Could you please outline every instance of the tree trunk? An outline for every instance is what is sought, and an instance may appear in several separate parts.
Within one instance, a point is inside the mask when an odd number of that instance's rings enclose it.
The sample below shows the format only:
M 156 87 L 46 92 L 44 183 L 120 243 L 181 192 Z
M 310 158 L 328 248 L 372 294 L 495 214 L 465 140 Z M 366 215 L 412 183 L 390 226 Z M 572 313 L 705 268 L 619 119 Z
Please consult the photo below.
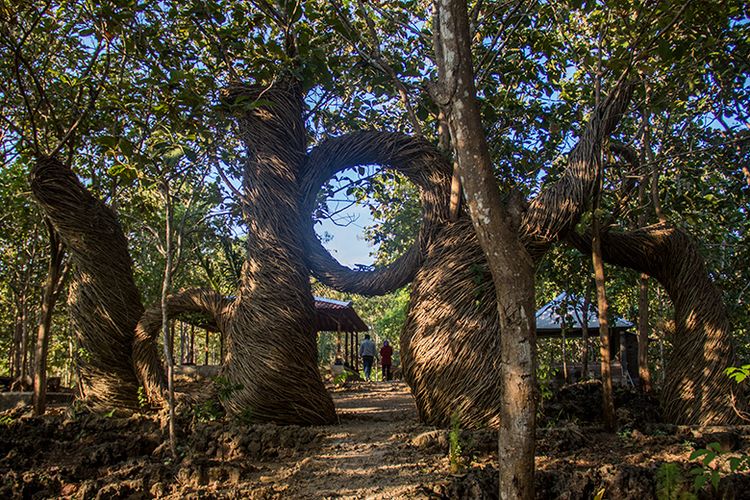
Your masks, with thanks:
M 23 331 L 25 318 L 24 311 L 25 307 L 23 298 L 20 298 L 17 302 L 17 309 L 14 335 L 11 353 L 12 364 L 11 375 L 14 381 L 21 376 L 22 372 L 23 346 Z
M 190 333 L 189 337 L 188 344 L 187 360 L 188 364 L 194 364 L 194 360 L 195 358 L 194 354 L 195 334 L 195 328 L 192 324 L 190 328 Z
M 205 333 L 205 350 L 204 365 L 208 365 L 209 363 L 209 332 L 206 328 Z
M 600 362 L 603 393 L 603 421 L 606 431 L 614 431 L 616 426 L 611 371 L 611 365 L 610 334 L 608 322 L 608 303 L 606 295 L 606 286 L 602 254 L 600 220 L 597 213 L 599 206 L 599 195 L 597 194 L 593 208 L 592 231 L 592 258 L 595 276 L 598 309 L 599 313 L 600 353 L 601 358 Z
M 66 333 L 68 340 L 68 364 L 66 372 L 66 380 L 65 387 L 72 387 L 73 382 L 76 369 L 76 363 L 74 351 L 74 345 L 73 338 L 69 331 L 69 329 L 66 325 Z
M 170 333 L 170 323 L 168 314 L 167 303 L 171 287 L 173 264 L 172 219 L 173 218 L 172 201 L 168 181 L 164 181 L 163 192 L 166 210 L 165 219 L 165 262 L 160 302 L 162 319 L 161 325 L 163 346 L 167 377 L 168 400 L 168 422 L 170 450 L 173 458 L 177 458 L 175 427 L 174 378 L 174 365 L 172 345 L 172 337 Z
M 183 365 L 186 363 L 186 351 L 185 347 L 186 338 L 185 323 L 180 322 L 180 364 Z
M 228 89 L 227 100 L 237 99 L 262 100 L 264 104 L 254 107 L 242 105 L 236 117 L 247 153 L 243 174 L 244 197 L 241 205 L 248 228 L 247 259 L 243 267 L 234 315 L 228 333 L 228 361 L 224 370 L 228 379 L 242 387 L 223 401 L 230 413 L 248 415 L 253 421 L 286 424 L 326 424 L 336 421 L 334 405 L 322 382 L 316 361 L 317 351 L 314 323 L 315 308 L 303 248 L 300 209 L 299 175 L 305 153 L 305 128 L 302 115 L 303 100 L 299 82 L 280 80 L 272 88 L 237 86 Z
M 24 309 L 21 333 L 20 352 L 21 356 L 20 365 L 20 376 L 21 386 L 25 385 L 25 380 L 30 371 L 29 368 L 29 351 L 30 347 L 29 342 L 29 324 L 30 320 L 29 315 L 28 305 L 25 301 L 24 305 Z M 21 390 L 27 390 L 26 388 Z
M 536 402 L 535 391 L 535 372 L 534 283 L 533 262 L 519 238 L 522 210 L 520 196 L 514 195 L 503 201 L 494 175 L 476 98 L 466 2 L 454 0 L 437 0 L 436 5 L 436 48 L 440 84 L 438 100 L 446 109 L 461 180 L 475 230 L 489 266 L 495 288 L 500 327 L 501 364 L 500 377 L 504 393 L 500 403 L 499 462 L 499 498 L 534 499 L 534 463 Z
M 570 383 L 567 363 L 566 340 L 566 330 L 564 327 L 561 332 L 561 353 L 562 357 L 563 379 L 565 384 Z
M 648 363 L 649 310 L 649 302 L 648 298 L 649 290 L 648 275 L 641 273 L 639 284 L 638 347 L 639 387 L 643 392 L 650 393 L 652 389 L 651 378 Z M 644 108 L 642 133 L 643 149 L 641 156 L 644 163 L 649 164 L 652 170 L 651 185 L 651 197 L 656 212 L 662 218 L 658 195 L 658 186 L 657 167 L 653 160 L 653 154 L 650 142 L 650 87 L 646 82 L 647 101 Z M 648 221 L 647 210 L 646 175 L 641 178 L 639 189 L 639 203 L 641 210 L 637 221 L 638 227 L 644 227 Z
M 49 220 L 45 220 L 47 226 L 49 238 L 50 256 L 48 267 L 48 276 L 44 286 L 40 320 L 37 335 L 34 372 L 33 405 L 33 414 L 37 416 L 45 413 L 46 407 L 47 358 L 52 316 L 60 292 L 59 283 L 62 276 L 62 262 L 64 255 L 62 243 Z
M 649 292 L 648 275 L 641 273 L 639 281 L 639 305 L 638 328 L 638 368 L 640 387 L 643 392 L 648 393 L 652 393 L 652 387 L 651 376 L 648 363 L 648 355 L 649 335 L 650 331 L 649 324 Z
M 581 322 L 582 326 L 583 355 L 582 366 L 582 378 L 588 378 L 589 372 L 589 336 L 588 321 L 589 301 L 588 294 L 584 297 L 583 312 L 583 318 Z
M 176 321 L 170 321 L 170 333 L 169 337 L 170 347 L 170 351 L 172 354 L 172 358 L 174 363 L 175 351 L 176 326 Z M 170 290 L 171 288 L 171 282 L 170 284 Z

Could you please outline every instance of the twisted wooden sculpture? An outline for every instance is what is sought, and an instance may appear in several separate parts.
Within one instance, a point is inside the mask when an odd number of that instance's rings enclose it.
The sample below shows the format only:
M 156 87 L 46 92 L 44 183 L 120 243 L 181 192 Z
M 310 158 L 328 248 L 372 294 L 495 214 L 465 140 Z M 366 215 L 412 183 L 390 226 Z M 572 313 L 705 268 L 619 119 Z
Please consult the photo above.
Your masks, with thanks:
M 215 292 L 192 290 L 175 295 L 168 300 L 168 317 L 195 310 L 208 315 L 228 337 L 225 375 L 240 388 L 223 401 L 229 411 L 259 421 L 300 424 L 333 423 L 336 411 L 317 370 L 313 301 L 307 271 L 332 288 L 369 295 L 385 294 L 412 281 L 412 296 L 400 345 L 404 374 L 415 395 L 421 419 L 443 426 L 457 410 L 465 426 L 498 425 L 497 410 L 502 391 L 498 384 L 499 332 L 494 288 L 468 214 L 448 221 L 451 166 L 429 143 L 400 134 L 368 131 L 327 140 L 306 154 L 301 91 L 297 83 L 280 82 L 269 88 L 235 86 L 226 91 L 226 101 L 234 111 L 247 150 L 241 204 L 248 228 L 247 254 L 237 298 L 230 304 Z M 70 300 L 80 343 L 89 354 L 83 364 L 88 397 L 104 404 L 134 406 L 139 382 L 153 400 L 162 398 L 163 371 L 155 345 L 162 315 L 158 307 L 144 312 L 133 281 L 126 241 L 112 212 L 87 192 L 68 168 L 53 160 L 40 160 L 31 176 L 33 193 L 70 250 L 78 269 Z M 606 255 L 612 262 L 646 272 L 664 284 L 674 301 L 677 330 L 663 401 L 669 419 L 679 423 L 724 423 L 733 419 L 727 408 L 728 388 L 719 371 L 734 360 L 725 311 L 697 251 L 685 234 L 669 227 L 654 227 L 623 235 L 609 234 L 604 240 Z M 423 212 L 422 226 L 414 245 L 394 264 L 369 271 L 354 271 L 338 264 L 316 237 L 311 216 L 322 183 L 343 169 L 372 163 L 400 171 L 419 188 Z M 595 110 L 561 177 L 532 200 L 520 216 L 522 241 L 537 262 L 551 245 L 570 236 L 594 193 L 602 143 L 611 134 L 629 102 L 632 86 L 623 83 Z M 587 251 L 587 238 L 573 236 L 579 248 Z
M 75 271 L 70 287 L 69 301 L 73 326 L 79 340 L 82 380 L 85 393 L 92 405 L 137 407 L 137 388 L 139 383 L 133 368 L 133 344 L 135 327 L 144 311 L 132 274 L 132 264 L 125 237 L 114 213 L 103 203 L 88 192 L 69 167 L 54 159 L 44 158 L 38 161 L 31 173 L 30 180 L 33 195 L 69 249 Z M 144 347 L 144 362 L 157 378 L 163 373 L 156 350 L 156 345 L 152 344 Z

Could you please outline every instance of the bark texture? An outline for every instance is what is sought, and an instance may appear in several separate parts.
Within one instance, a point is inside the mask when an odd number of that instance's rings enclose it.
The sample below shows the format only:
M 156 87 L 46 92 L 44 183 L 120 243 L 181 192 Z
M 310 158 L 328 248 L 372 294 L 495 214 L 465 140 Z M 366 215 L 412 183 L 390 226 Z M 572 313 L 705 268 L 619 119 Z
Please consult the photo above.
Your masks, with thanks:
M 86 190 L 69 167 L 54 159 L 45 158 L 38 161 L 31 173 L 30 181 L 33 195 L 68 249 L 75 272 L 70 288 L 69 302 L 73 324 L 83 352 L 80 358 L 82 380 L 87 399 L 94 405 L 106 406 L 137 407 L 137 389 L 139 384 L 133 365 L 133 343 L 135 327 L 143 312 L 140 296 L 133 279 L 131 261 L 125 236 L 112 210 Z M 151 345 L 146 349 L 155 351 L 157 346 Z M 151 368 L 156 371 L 163 369 L 158 365 Z
M 146 310 L 137 325 L 135 334 L 134 351 L 135 367 L 146 391 L 147 398 L 153 403 L 163 404 L 166 400 L 166 391 L 167 386 L 163 371 L 154 372 L 151 368 L 155 363 L 160 363 L 157 351 L 150 348 L 156 341 L 163 323 L 163 317 L 162 308 L 160 304 Z M 222 333 L 228 330 L 228 319 L 232 313 L 231 300 L 210 289 L 188 289 L 167 297 L 166 304 L 166 315 L 169 320 L 174 319 L 185 313 L 199 313 L 207 318 L 207 323 L 217 327 Z M 148 358 L 154 356 L 153 360 Z
M 603 256 L 606 261 L 645 273 L 659 281 L 664 287 L 673 302 L 675 311 L 675 328 L 672 337 L 673 350 L 667 362 L 665 379 L 662 391 L 662 404 L 665 417 L 673 423 L 688 425 L 724 425 L 736 422 L 737 417 L 731 406 L 731 394 L 738 391 L 722 371 L 736 363 L 727 316 L 720 293 L 709 276 L 697 246 L 691 237 L 681 229 L 661 223 L 625 233 L 608 232 L 602 235 Z M 580 251 L 591 252 L 590 236 L 572 235 L 571 240 Z
M 249 229 L 246 260 L 242 269 L 241 284 L 228 332 L 228 353 L 225 370 L 229 380 L 242 386 L 223 402 L 230 412 L 243 415 L 254 421 L 287 424 L 325 424 L 334 422 L 336 417 L 333 403 L 323 384 L 318 371 L 314 304 L 304 257 L 299 206 L 299 173 L 305 154 L 305 130 L 302 118 L 302 95 L 298 83 L 280 83 L 271 88 L 234 87 L 228 90 L 227 101 L 238 109 L 237 119 L 247 152 L 244 168 L 242 210 Z M 242 106 L 257 99 L 264 99 L 261 106 Z
M 435 48 L 439 73 L 439 98 L 446 111 L 461 181 L 472 221 L 492 276 L 500 329 L 487 334 L 500 336 L 500 380 L 504 394 L 500 401 L 499 459 L 499 498 L 534 499 L 534 459 L 536 419 L 536 354 L 534 282 L 533 260 L 520 238 L 523 206 L 521 198 L 505 187 L 506 200 L 502 199 L 493 170 L 477 100 L 472 64 L 471 39 L 466 2 L 454 0 L 437 0 L 436 5 L 436 35 Z
M 50 257 L 48 268 L 48 275 L 44 287 L 42 303 L 40 314 L 40 322 L 38 326 L 36 348 L 34 359 L 33 415 L 43 415 L 46 410 L 47 376 L 47 364 L 49 340 L 51 332 L 52 315 L 61 290 L 59 288 L 63 273 L 62 264 L 64 253 L 63 245 L 51 224 L 47 222 L 49 239 Z
M 614 431 L 616 426 L 616 420 L 611 369 L 611 363 L 610 334 L 608 316 L 608 300 L 606 294 L 606 284 L 601 244 L 601 231 L 599 219 L 596 213 L 599 204 L 595 201 L 593 220 L 592 253 L 591 252 L 595 278 L 598 312 L 600 347 L 600 365 L 602 384 L 602 409 L 604 428 L 610 432 Z

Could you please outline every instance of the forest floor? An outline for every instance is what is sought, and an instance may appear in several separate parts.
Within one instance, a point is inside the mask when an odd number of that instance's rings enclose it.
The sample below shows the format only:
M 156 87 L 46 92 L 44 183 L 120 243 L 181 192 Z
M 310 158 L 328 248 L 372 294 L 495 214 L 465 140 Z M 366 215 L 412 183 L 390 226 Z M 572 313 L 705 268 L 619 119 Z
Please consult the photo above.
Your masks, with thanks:
M 0 498 L 257 498 L 261 499 L 294 498 L 496 498 L 497 486 L 497 434 L 489 431 L 459 432 L 461 450 L 458 473 L 451 473 L 448 431 L 419 424 L 409 388 L 402 382 L 352 383 L 330 389 L 341 421 L 337 425 L 318 427 L 247 425 L 227 419 L 212 420 L 211 411 L 184 412 L 180 423 L 179 460 L 173 460 L 165 443 L 163 417 L 140 414 L 95 414 L 72 407 L 53 409 L 43 418 L 31 418 L 18 410 L 0 415 Z M 598 384 L 588 383 L 569 387 L 545 406 L 537 444 L 537 498 L 678 498 L 678 492 L 693 490 L 694 469 L 701 462 L 688 459 L 694 451 L 717 441 L 722 449 L 704 470 L 706 478 L 716 468 L 717 489 L 706 483 L 698 492 L 700 498 L 750 498 L 750 475 L 729 473 L 730 459 L 749 453 L 750 428 L 742 427 L 701 430 L 647 422 L 659 419 L 653 402 L 633 394 L 621 393 L 618 398 L 620 431 L 606 434 L 596 422 Z M 657 490 L 665 491 L 673 496 L 657 495 Z

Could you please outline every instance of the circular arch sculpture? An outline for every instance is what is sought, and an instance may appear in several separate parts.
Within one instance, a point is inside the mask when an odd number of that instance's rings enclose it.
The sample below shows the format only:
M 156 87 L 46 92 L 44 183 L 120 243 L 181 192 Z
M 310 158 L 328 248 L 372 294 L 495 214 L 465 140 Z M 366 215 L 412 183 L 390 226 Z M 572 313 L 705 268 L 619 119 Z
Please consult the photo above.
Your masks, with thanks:
M 419 187 L 423 218 L 418 236 L 407 252 L 390 265 L 371 271 L 355 271 L 339 264 L 322 245 L 315 234 L 311 218 L 303 227 L 307 263 L 313 275 L 326 285 L 338 290 L 366 295 L 379 295 L 391 292 L 411 282 L 412 289 L 406 323 L 401 335 L 400 349 L 404 378 L 412 389 L 421 421 L 437 425 L 447 424 L 453 412 L 459 411 L 463 426 L 498 425 L 497 402 L 501 396 L 501 389 L 493 372 L 497 374 L 499 358 L 498 320 L 491 278 L 469 217 L 463 212 L 455 222 L 449 222 L 451 166 L 431 144 L 399 133 L 364 131 L 337 137 L 323 142 L 311 151 L 302 169 L 301 210 L 304 217 L 311 217 L 321 186 L 337 173 L 352 167 L 371 164 L 398 171 Z
M 366 295 L 382 295 L 398 289 L 412 281 L 420 266 L 430 242 L 439 229 L 448 219 L 449 193 L 451 166 L 441 154 L 428 142 L 398 133 L 374 131 L 362 131 L 330 139 L 313 148 L 302 167 L 301 180 L 301 214 L 309 218 L 315 207 L 318 194 L 323 184 L 337 173 L 352 167 L 374 164 L 398 171 L 419 188 L 423 219 L 418 236 L 407 252 L 389 265 L 370 271 L 355 271 L 338 263 L 322 245 L 315 234 L 312 223 L 302 223 L 306 260 L 313 275 L 323 283 L 337 290 Z

